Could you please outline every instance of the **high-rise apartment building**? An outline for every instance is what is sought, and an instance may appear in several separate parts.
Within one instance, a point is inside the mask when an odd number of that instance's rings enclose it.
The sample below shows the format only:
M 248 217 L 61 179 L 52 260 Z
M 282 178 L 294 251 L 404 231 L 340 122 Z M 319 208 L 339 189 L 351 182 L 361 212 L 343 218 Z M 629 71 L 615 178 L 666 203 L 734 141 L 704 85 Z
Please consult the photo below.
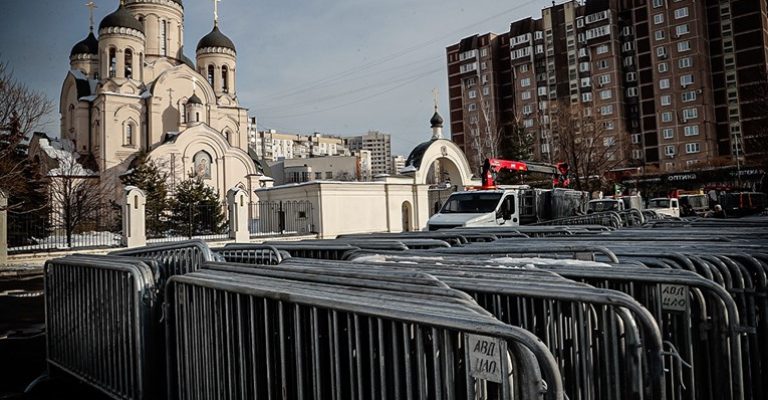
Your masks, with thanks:
M 468 37 L 447 49 L 452 138 L 466 153 L 472 163 L 493 153 L 482 145 L 493 144 L 493 130 L 505 135 L 510 124 L 518 123 L 535 139 L 533 153 L 539 160 L 551 160 L 558 147 L 557 136 L 566 131 L 557 123 L 564 106 L 580 114 L 580 119 L 592 121 L 602 133 L 600 139 L 612 158 L 624 161 L 624 166 L 656 166 L 663 171 L 684 170 L 725 159 L 732 162 L 751 150 L 741 146 L 768 124 L 765 106 L 754 100 L 757 85 L 764 85 L 768 62 L 768 21 L 765 2 L 729 0 L 588 0 L 566 2 L 543 9 L 540 18 L 527 18 L 511 23 L 509 33 Z
M 347 147 L 353 152 L 360 150 L 368 150 L 371 154 L 371 172 L 374 176 L 380 174 L 391 174 L 391 135 L 375 131 L 369 131 L 366 135 L 351 137 L 345 139 Z
M 399 155 L 395 155 L 397 156 L 392 156 L 392 166 L 391 173 L 394 174 L 399 174 L 402 169 L 405 168 L 406 158 L 405 156 Z

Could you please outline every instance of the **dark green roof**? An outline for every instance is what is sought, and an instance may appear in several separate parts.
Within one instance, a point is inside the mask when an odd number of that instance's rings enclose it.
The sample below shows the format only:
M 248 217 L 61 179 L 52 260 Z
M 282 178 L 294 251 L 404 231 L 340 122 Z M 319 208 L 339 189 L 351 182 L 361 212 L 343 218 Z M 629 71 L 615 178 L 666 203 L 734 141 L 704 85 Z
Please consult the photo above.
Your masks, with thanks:
M 193 95 L 188 99 L 187 104 L 198 104 L 202 105 L 203 104 L 201 100 L 197 95 L 193 93 Z
M 144 26 L 128 11 L 121 5 L 116 11 L 104 17 L 99 26 L 99 30 L 112 27 L 118 27 L 134 29 L 144 33 Z
M 217 25 L 215 25 L 212 31 L 200 40 L 197 46 L 198 51 L 204 48 L 215 47 L 221 47 L 230 49 L 236 51 L 234 43 L 226 36 L 219 30 Z
M 98 41 L 92 31 L 88 36 L 83 40 L 74 45 L 69 56 L 73 56 L 79 54 L 98 54 Z

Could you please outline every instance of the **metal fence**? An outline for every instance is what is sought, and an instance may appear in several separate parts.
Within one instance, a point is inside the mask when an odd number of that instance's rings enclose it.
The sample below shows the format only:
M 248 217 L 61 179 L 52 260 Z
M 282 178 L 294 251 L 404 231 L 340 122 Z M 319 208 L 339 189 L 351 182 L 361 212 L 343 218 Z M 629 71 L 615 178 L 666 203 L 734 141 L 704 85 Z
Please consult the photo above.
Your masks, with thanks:
M 224 240 L 228 238 L 228 218 L 223 205 L 211 204 L 193 204 L 178 210 L 171 214 L 155 219 L 151 216 L 147 216 L 147 242 L 154 243 L 185 240 L 189 239 Z
M 311 202 L 307 201 L 259 201 L 250 204 L 249 221 L 249 231 L 251 236 L 288 235 L 292 234 L 299 235 L 316 232 L 313 223 L 313 207 Z
M 11 210 L 8 214 L 8 239 L 9 253 L 13 254 L 31 252 L 92 248 L 116 247 L 121 245 L 122 237 L 122 209 L 116 205 L 105 205 L 100 207 L 85 209 L 63 208 L 54 208 L 47 206 L 35 211 L 16 212 Z

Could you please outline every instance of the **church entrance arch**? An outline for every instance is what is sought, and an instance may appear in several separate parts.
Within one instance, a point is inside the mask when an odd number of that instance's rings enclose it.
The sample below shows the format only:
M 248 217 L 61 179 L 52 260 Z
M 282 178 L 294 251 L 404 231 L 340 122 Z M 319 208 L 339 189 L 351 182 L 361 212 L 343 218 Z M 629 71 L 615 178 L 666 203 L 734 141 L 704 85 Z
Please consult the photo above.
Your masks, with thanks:
M 413 174 L 416 184 L 423 185 L 432 185 L 449 182 L 451 186 L 462 187 L 477 184 L 472 179 L 473 168 L 469 164 L 465 155 L 459 147 L 451 141 L 443 139 L 436 139 L 419 145 L 412 151 L 406 163 L 406 170 Z

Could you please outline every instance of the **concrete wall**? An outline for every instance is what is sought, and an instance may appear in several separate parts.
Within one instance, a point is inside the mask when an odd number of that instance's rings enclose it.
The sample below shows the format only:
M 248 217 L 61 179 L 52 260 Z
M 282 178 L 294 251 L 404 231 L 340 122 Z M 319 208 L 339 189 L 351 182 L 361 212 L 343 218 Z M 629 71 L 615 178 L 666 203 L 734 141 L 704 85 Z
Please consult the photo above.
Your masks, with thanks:
M 313 206 L 313 225 L 321 238 L 333 238 L 340 234 L 374 232 L 400 232 L 404 231 L 403 218 L 403 203 L 409 212 L 407 230 L 420 230 L 426 227 L 428 215 L 427 185 L 412 185 L 412 179 L 389 178 L 384 182 L 312 182 L 257 190 L 256 194 L 260 201 L 310 201 Z

